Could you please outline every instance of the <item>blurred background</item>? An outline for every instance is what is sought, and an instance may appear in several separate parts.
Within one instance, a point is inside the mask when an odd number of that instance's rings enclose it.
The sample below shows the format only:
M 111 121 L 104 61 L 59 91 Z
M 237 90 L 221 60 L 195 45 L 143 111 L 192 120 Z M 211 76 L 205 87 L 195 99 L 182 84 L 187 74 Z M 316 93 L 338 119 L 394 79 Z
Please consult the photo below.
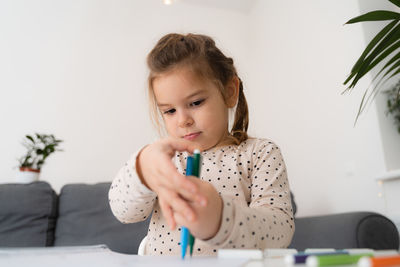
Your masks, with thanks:
M 66 183 L 93 183 L 111 181 L 119 169 L 133 152 L 158 137 L 149 119 L 146 92 L 147 71 L 145 61 L 146 55 L 161 36 L 170 32 L 207 34 L 213 38 L 226 55 L 233 57 L 242 80 L 250 111 L 249 135 L 272 139 L 280 146 L 287 165 L 290 184 L 298 205 L 298 216 L 303 216 L 365 210 L 382 213 L 398 221 L 400 212 L 385 197 L 384 183 L 395 181 L 379 179 L 400 169 L 400 137 L 390 118 L 384 115 L 385 101 L 380 95 L 353 126 L 364 90 L 372 80 L 368 74 L 350 94 L 341 95 L 345 88 L 343 84 L 353 65 L 371 39 L 384 23 L 343 24 L 352 18 L 375 9 L 396 10 L 388 1 L 364 0 L 308 1 L 270 0 L 190 0 L 171 1 L 153 0 L 142 1 L 136 0 L 0 0 L 0 183 L 12 183 L 17 173 L 18 159 L 26 152 L 21 142 L 25 135 L 37 132 L 53 134 L 64 141 L 60 146 L 65 150 L 50 156 L 43 168 L 40 179 L 49 182 L 57 192 Z M 399 189 L 399 184 L 390 186 L 388 190 Z

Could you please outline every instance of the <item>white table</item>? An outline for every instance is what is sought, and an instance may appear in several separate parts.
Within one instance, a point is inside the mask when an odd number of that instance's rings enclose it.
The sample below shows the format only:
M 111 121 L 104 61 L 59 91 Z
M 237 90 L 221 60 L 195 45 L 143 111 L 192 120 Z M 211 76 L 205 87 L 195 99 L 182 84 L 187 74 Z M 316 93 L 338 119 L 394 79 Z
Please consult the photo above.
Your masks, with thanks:
M 22 249 L 18 248 L 12 249 L 0 249 L 0 266 L 15 267 L 55 267 L 123 267 L 139 267 L 143 266 L 168 267 L 192 266 L 205 267 L 212 267 L 216 266 L 221 267 L 240 267 L 245 266 L 250 261 L 247 259 L 219 259 L 216 257 L 188 257 L 184 260 L 176 256 L 143 256 L 122 254 L 113 252 L 104 246 L 91 246 L 87 247 L 64 247 L 36 248 Z

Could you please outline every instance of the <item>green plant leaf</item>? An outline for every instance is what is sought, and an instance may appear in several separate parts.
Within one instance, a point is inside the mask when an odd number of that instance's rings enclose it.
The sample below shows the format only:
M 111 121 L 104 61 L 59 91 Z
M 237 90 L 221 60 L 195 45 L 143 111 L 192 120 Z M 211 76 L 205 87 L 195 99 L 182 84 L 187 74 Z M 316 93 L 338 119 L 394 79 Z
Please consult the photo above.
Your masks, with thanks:
M 383 81 L 384 78 L 391 72 L 397 68 L 399 70 L 400 68 L 398 68 L 400 65 L 400 61 L 398 61 L 388 70 L 386 72 L 380 79 L 376 84 L 370 95 L 369 95 L 367 100 L 366 103 L 372 103 L 372 101 L 376 96 L 379 92 L 381 90 L 377 90 L 382 86 L 394 76 L 395 75 L 390 76 L 390 77 Z M 376 76 L 375 78 L 372 80 L 375 80 Z M 396 72 L 395 74 L 397 74 Z
M 26 135 L 27 140 L 28 139 L 33 143 L 35 143 L 34 139 L 29 135 Z
M 356 124 L 358 119 L 361 114 L 363 109 L 363 105 L 366 95 L 368 91 L 367 89 L 364 93 L 364 94 L 361 101 L 357 115 L 355 120 L 354 125 Z
M 49 151 L 53 150 L 54 152 L 54 145 L 49 145 L 45 148 L 48 152 Z
M 349 21 L 344 24 L 350 24 L 367 21 L 374 21 L 393 20 L 399 20 L 400 18 L 400 14 L 396 12 L 384 10 L 379 10 L 375 11 L 372 11 L 349 20 Z
M 400 66 L 400 60 L 396 60 L 398 61 L 393 61 L 396 63 L 392 65 L 393 66 L 388 69 L 390 70 L 388 70 L 383 74 L 381 78 L 378 82 L 375 87 L 381 86 L 380 85 L 381 83 L 384 78 L 388 75 L 395 69 Z M 383 84 L 387 82 L 387 80 L 391 78 L 392 76 L 390 77 L 386 80 L 383 83 Z M 377 76 L 379 74 L 378 72 Z M 376 76 L 374 79 L 375 80 Z
M 382 77 L 383 78 L 385 77 L 396 68 L 400 66 L 400 60 L 398 61 L 389 68 Z
M 380 78 L 380 79 L 375 85 L 373 89 L 369 95 L 366 101 L 365 102 L 363 109 L 362 107 L 362 111 L 363 111 L 365 107 L 368 103 L 372 103 L 372 101 L 376 96 L 379 92 L 380 91 L 379 89 L 381 85 L 381 83 L 384 84 L 388 81 L 388 79 L 386 80 L 382 83 L 382 82 L 386 75 L 392 70 L 388 70 L 386 74 Z M 372 86 L 372 84 L 376 77 L 375 77 L 371 83 Z M 369 91 L 369 89 L 365 90 L 368 91 Z M 392 67 L 395 68 L 396 66 Z
M 376 45 L 397 23 L 397 21 L 393 21 L 384 27 L 370 42 L 365 49 L 360 57 L 352 68 L 351 73 L 347 79 L 345 80 L 344 84 L 346 84 L 354 77 L 356 73 L 359 69 L 364 59 L 367 55 Z
M 393 74 L 389 76 L 385 82 L 383 84 L 387 81 L 391 79 L 391 78 L 400 73 L 400 66 Z
M 394 120 L 395 123 L 397 128 L 400 129 L 400 103 L 398 95 L 399 95 L 400 87 L 400 80 L 398 80 L 396 84 L 389 89 L 385 90 L 384 92 L 387 96 L 387 108 L 385 111 L 386 116 L 387 116 L 391 115 Z
M 398 53 L 389 60 L 384 66 L 375 76 L 373 80 L 373 81 L 388 67 L 397 61 L 397 63 L 400 59 L 400 52 Z
M 366 71 L 366 73 L 368 72 L 380 62 L 390 54 L 398 48 L 400 47 L 400 41 L 399 41 L 387 49 L 372 63 L 370 65 Z M 400 66 L 400 61 L 397 61 L 382 77 L 379 81 L 375 86 L 371 93 L 368 97 L 366 103 L 366 105 L 375 98 L 375 97 L 379 91 L 380 90 L 377 90 L 383 78 L 395 68 L 399 66 Z M 392 63 L 396 61 L 392 58 L 379 72 L 373 79 L 372 84 L 375 80 L 385 68 L 386 68 Z M 399 55 L 400 58 L 400 53 L 396 54 Z
M 389 0 L 390 2 L 399 7 L 400 7 L 400 0 Z
M 396 42 L 381 53 L 368 67 L 366 72 L 368 72 L 374 67 L 378 64 L 389 55 L 393 52 L 400 47 L 400 40 L 399 40 Z
M 379 82 L 375 87 L 373 91 L 373 96 L 371 100 L 375 98 L 375 96 L 379 93 L 378 86 L 382 86 L 392 78 L 396 75 L 400 73 L 400 62 L 398 62 L 388 70 L 382 77 Z M 380 83 L 391 71 L 395 70 L 395 72 L 380 84 Z M 397 66 L 397 70 L 396 68 Z
M 366 74 L 372 60 L 381 53 L 381 52 L 400 38 L 400 25 L 397 25 L 392 31 L 387 34 L 387 35 L 377 46 L 370 54 L 362 63 L 359 70 L 358 70 L 356 75 L 350 85 L 350 87 L 354 87 L 361 78 Z
M 400 61 L 396 62 L 391 68 L 390 66 L 390 69 L 385 72 L 376 84 L 374 89 L 373 92 L 377 92 L 380 90 L 377 90 L 379 86 L 380 86 L 386 83 L 391 77 L 390 77 L 387 79 L 382 83 L 383 80 L 387 75 L 400 66 Z M 376 96 L 376 93 L 375 94 Z
M 394 45 L 394 43 L 398 41 L 400 38 L 400 24 L 398 24 L 395 28 L 388 33 L 383 39 L 371 52 L 360 65 L 358 70 L 356 70 L 359 74 L 363 68 L 365 69 L 367 65 L 379 55 L 388 49 L 389 49 L 390 52 L 390 47 Z

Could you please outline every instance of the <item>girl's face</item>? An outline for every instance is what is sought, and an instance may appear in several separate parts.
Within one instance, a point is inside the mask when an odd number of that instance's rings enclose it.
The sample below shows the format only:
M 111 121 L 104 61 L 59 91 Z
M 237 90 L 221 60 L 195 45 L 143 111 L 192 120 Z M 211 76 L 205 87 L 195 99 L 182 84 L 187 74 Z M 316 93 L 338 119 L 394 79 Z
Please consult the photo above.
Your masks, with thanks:
M 186 139 L 196 144 L 200 150 L 206 150 L 216 146 L 225 141 L 228 135 L 228 108 L 232 106 L 231 101 L 226 104 L 218 88 L 211 81 L 199 79 L 193 72 L 184 68 L 181 68 L 165 73 L 157 77 L 153 82 L 153 88 L 155 97 L 158 107 L 161 112 L 168 134 L 173 137 Z

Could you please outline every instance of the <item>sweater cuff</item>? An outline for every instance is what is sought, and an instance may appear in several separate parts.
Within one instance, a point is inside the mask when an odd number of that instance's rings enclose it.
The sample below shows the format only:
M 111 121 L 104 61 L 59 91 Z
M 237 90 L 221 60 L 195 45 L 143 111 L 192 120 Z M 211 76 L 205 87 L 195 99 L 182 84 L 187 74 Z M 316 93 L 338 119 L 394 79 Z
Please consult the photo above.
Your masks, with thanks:
M 156 193 L 154 192 L 142 183 L 137 172 L 136 167 L 137 158 L 142 149 L 141 150 L 133 154 L 131 158 L 128 160 L 127 165 L 126 167 L 130 170 L 133 170 L 135 175 L 132 175 L 132 182 L 134 186 L 135 189 L 136 187 L 141 194 L 152 195 L 156 195 Z
M 220 227 L 216 235 L 210 239 L 206 240 L 204 240 L 204 242 L 212 246 L 217 247 L 223 247 L 223 246 L 228 240 L 228 239 L 232 232 L 234 225 L 234 211 L 235 209 L 233 200 L 225 196 L 221 196 L 223 203 L 223 208 Z

